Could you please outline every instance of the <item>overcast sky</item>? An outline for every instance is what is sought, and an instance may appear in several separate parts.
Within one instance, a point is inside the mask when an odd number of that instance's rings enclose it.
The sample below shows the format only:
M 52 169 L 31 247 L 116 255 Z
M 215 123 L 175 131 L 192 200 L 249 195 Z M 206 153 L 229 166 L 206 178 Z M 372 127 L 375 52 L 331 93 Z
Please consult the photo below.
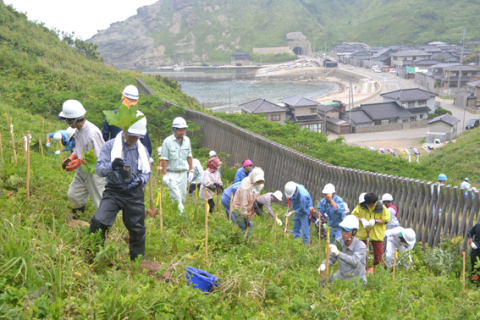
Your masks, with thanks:
M 158 0 L 85 0 L 78 1 L 66 0 L 4 0 L 4 4 L 11 5 L 17 10 L 27 14 L 28 19 L 33 21 L 44 22 L 46 26 L 50 29 L 54 27 L 59 30 L 71 33 L 75 32 L 76 37 L 86 40 L 93 36 L 99 30 L 105 29 L 109 27 L 111 23 L 125 20 L 129 17 L 135 15 L 137 8 L 157 2 Z

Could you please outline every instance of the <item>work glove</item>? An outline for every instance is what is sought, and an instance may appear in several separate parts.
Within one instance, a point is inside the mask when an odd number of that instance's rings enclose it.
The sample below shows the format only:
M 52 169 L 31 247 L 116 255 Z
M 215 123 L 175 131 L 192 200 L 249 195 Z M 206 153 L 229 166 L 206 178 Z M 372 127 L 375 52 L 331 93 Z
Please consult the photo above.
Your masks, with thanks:
M 112 163 L 112 170 L 115 171 L 120 171 L 126 164 L 125 159 L 119 158 L 115 158 L 113 162 Z
M 375 223 L 376 223 L 375 220 L 376 219 L 371 219 L 369 222 L 369 226 L 372 227 L 374 227 Z
M 73 160 L 69 162 L 65 169 L 67 171 L 73 171 L 77 169 L 81 164 L 86 164 L 82 158 L 78 158 L 78 159 Z
M 188 174 L 188 183 L 191 183 L 192 179 L 193 181 L 194 174 L 193 176 L 193 171 L 190 171 Z
M 332 244 L 330 244 L 329 246 L 330 250 L 330 254 L 331 253 L 336 256 L 338 256 L 340 252 L 336 245 Z
M 290 211 L 292 212 L 287 212 L 289 213 L 285 214 L 285 218 L 286 216 L 287 218 L 291 216 L 294 212 L 295 211 Z
M 369 222 L 364 218 L 361 219 L 362 224 L 365 229 L 369 227 Z
M 131 189 L 136 188 L 142 185 L 143 183 L 142 179 L 136 175 L 134 173 L 132 177 L 133 178 L 129 185 L 128 184 L 127 189 Z
M 223 193 L 224 189 L 223 185 L 216 183 L 214 183 L 214 185 L 216 188 L 217 189 L 221 189 L 221 190 Z
M 282 221 L 278 218 L 277 217 L 276 222 L 279 226 L 282 226 L 283 225 Z
M 471 244 L 471 248 L 473 249 L 477 249 L 478 248 L 476 244 L 474 243 L 476 242 L 472 242 Z
M 51 142 L 47 142 L 46 145 L 47 148 L 49 148 L 51 144 L 49 143 Z
M 326 266 L 325 264 L 321 264 L 319 268 L 318 267 L 317 271 L 321 276 L 321 272 L 322 272 L 326 270 Z
M 163 183 L 168 187 L 170 183 L 170 179 L 169 179 L 168 175 L 163 175 Z
M 71 154 L 71 156 L 69 158 L 65 159 L 63 163 L 62 164 L 62 168 L 65 170 L 72 160 L 75 160 L 79 158 L 74 154 Z

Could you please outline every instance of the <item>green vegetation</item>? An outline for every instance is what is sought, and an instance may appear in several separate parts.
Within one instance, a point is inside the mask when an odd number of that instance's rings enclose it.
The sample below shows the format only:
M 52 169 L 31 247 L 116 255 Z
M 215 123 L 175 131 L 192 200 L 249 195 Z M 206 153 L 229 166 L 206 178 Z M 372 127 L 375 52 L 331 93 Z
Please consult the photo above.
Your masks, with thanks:
M 291 54 L 287 53 L 271 54 L 261 54 L 253 53 L 255 54 L 250 54 L 250 58 L 253 62 L 270 63 L 277 63 L 293 61 L 299 58 L 298 57 L 298 56 Z
M 143 115 L 137 117 L 138 106 L 131 106 L 130 108 L 122 104 L 118 109 L 116 113 L 112 111 L 104 111 L 103 113 L 105 114 L 107 122 L 111 125 L 116 126 L 123 130 L 125 133 L 130 127 L 130 126 L 142 119 L 146 117 Z
M 428 119 L 432 119 L 434 118 L 448 113 L 448 114 L 452 115 L 452 112 L 443 108 L 440 107 L 436 109 L 434 113 L 428 115 Z

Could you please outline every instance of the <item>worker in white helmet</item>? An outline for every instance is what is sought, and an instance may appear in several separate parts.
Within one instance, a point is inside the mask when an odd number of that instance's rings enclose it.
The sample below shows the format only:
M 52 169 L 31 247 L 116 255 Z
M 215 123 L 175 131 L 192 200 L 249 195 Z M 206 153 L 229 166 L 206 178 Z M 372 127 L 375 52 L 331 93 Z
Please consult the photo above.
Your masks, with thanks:
M 414 230 L 410 228 L 405 229 L 402 227 L 397 227 L 397 228 L 386 230 L 385 235 L 387 239 L 386 258 L 386 263 L 390 268 L 393 264 L 395 255 L 395 249 L 397 249 L 397 252 L 400 252 L 413 249 L 416 241 L 416 234 Z M 412 257 L 408 256 L 409 261 L 405 261 L 405 258 L 403 258 L 403 264 L 407 266 L 407 268 L 410 266 L 411 258 Z M 396 261 L 400 262 L 399 260 Z
M 145 255 L 145 242 L 146 234 L 144 193 L 143 188 L 150 178 L 151 173 L 148 150 L 142 144 L 139 139 L 147 133 L 147 120 L 144 116 L 136 122 L 125 132 L 120 132 L 115 139 L 107 141 L 101 149 L 101 153 L 96 164 L 96 171 L 99 176 L 104 177 L 107 183 L 99 208 L 91 220 L 90 233 L 94 233 L 100 230 L 101 236 L 105 240 L 105 233 L 114 223 L 120 209 L 123 213 L 123 222 L 129 233 L 130 260 L 134 260 L 139 257 L 143 259 Z M 137 118 L 142 117 L 142 113 L 138 111 Z
M 52 137 L 55 141 L 57 143 L 61 142 L 62 146 L 64 147 L 62 151 L 70 151 L 72 154 L 75 147 L 75 140 L 71 138 L 76 131 L 77 130 L 70 127 L 66 129 L 68 130 L 58 130 L 60 131 L 50 133 L 46 135 L 46 146 L 48 149 L 51 145 L 51 141 L 50 140 Z
M 121 103 L 129 108 L 133 106 L 137 105 L 139 98 L 139 94 L 138 90 L 135 86 L 131 85 L 127 85 L 122 92 Z M 104 140 L 108 141 L 115 138 L 122 130 L 118 127 L 110 125 L 105 119 L 102 130 Z M 140 139 L 141 143 L 146 147 L 150 155 L 152 155 L 152 147 L 150 139 L 148 133 L 148 129 L 144 137 Z M 118 110 L 114 110 L 115 114 Z
M 396 228 L 401 226 L 397 218 L 398 216 L 397 211 L 398 213 L 397 209 L 393 204 L 393 200 L 394 200 L 391 194 L 388 193 L 384 193 L 382 197 L 382 202 L 385 207 L 386 207 L 390 214 L 391 218 L 387 225 L 386 229 L 388 230 Z
M 293 221 L 293 239 L 298 238 L 303 237 L 303 243 L 308 244 L 310 239 L 309 218 L 310 214 L 315 214 L 315 209 L 311 197 L 309 193 L 304 186 L 296 183 L 290 180 L 285 186 L 285 196 L 291 200 L 291 204 L 293 211 L 287 213 L 285 217 L 288 217 L 295 213 Z
M 346 215 L 344 206 L 343 199 L 336 194 L 335 186 L 331 183 L 327 183 L 324 187 L 322 191 L 324 197 L 319 203 L 317 207 L 317 216 L 319 219 L 321 215 L 325 215 L 329 226 L 332 227 L 332 231 L 330 235 L 330 242 L 334 242 L 334 240 L 341 237 L 341 229 L 339 225 L 344 219 Z
M 194 170 L 193 174 L 193 178 L 191 182 L 190 183 L 189 190 L 189 194 L 190 196 L 194 196 L 194 194 L 195 190 L 200 189 L 200 186 L 202 183 L 205 172 L 199 160 L 195 158 L 192 163 L 193 163 L 193 170 Z M 220 176 L 220 166 L 217 171 L 218 171 L 218 175 Z M 209 161 L 211 160 L 210 158 Z
M 259 212 L 257 211 L 262 211 L 262 207 L 265 207 L 267 211 L 273 219 L 276 219 L 276 221 L 279 226 L 282 226 L 282 222 L 279 218 L 275 218 L 275 214 L 272 209 L 271 205 L 273 204 L 271 203 L 278 203 L 282 201 L 283 197 L 282 192 L 278 190 L 273 193 L 270 192 L 262 195 L 256 200 L 259 209 L 255 208 L 258 214 Z
M 177 202 L 181 214 L 183 214 L 185 199 L 186 201 L 187 183 L 190 183 L 193 179 L 193 161 L 190 141 L 186 134 L 187 123 L 182 117 L 178 117 L 173 120 L 172 129 L 174 133 L 163 141 L 161 157 L 162 161 L 163 181 L 169 188 L 171 197 L 173 202 Z
M 78 219 L 80 212 L 84 212 L 87 199 L 89 194 L 96 208 L 99 206 L 106 183 L 104 179 L 95 174 L 86 173 L 81 170 L 80 165 L 85 163 L 82 158 L 87 151 L 93 150 L 96 157 L 98 158 L 104 142 L 101 132 L 96 126 L 85 119 L 86 111 L 81 103 L 76 100 L 68 100 L 63 103 L 61 112 L 58 117 L 59 120 L 65 120 L 70 127 L 77 130 L 75 136 L 76 148 L 69 158 L 63 162 L 62 168 L 67 171 L 76 171 L 68 191 L 68 197 L 73 206 L 72 212 L 73 214 L 72 218 Z
M 365 284 L 367 283 L 366 274 L 366 245 L 355 236 L 359 228 L 359 221 L 354 215 L 347 215 L 339 225 L 341 229 L 341 238 L 337 239 L 341 247 L 341 251 L 335 244 L 329 244 L 329 266 L 333 266 L 338 260 L 339 266 L 338 272 L 331 277 L 329 277 L 329 283 L 337 279 L 347 281 L 355 279 L 353 278 L 361 279 Z M 320 275 L 326 270 L 326 261 L 325 259 L 317 270 Z M 321 286 L 325 281 L 325 279 L 319 282 Z

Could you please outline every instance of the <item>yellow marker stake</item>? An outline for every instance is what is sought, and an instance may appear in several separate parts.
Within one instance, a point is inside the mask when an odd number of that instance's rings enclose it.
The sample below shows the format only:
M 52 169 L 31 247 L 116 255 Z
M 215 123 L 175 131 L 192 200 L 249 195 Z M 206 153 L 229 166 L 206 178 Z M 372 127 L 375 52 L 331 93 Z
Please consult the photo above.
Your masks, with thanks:
M 157 204 L 159 206 L 160 214 L 160 228 L 162 231 L 163 227 L 163 213 L 162 209 L 161 194 L 161 190 L 159 187 L 158 191 Z
M 206 187 L 205 189 L 205 262 L 207 262 L 208 258 L 208 192 Z
M 398 253 L 396 248 L 395 250 L 394 260 L 393 273 L 393 279 L 392 281 L 394 284 L 395 280 L 396 264 L 396 262 Z
M 44 156 L 43 147 L 41 136 L 39 139 L 39 143 L 42 155 L 42 158 Z
M 17 163 L 17 159 L 15 147 L 15 142 L 13 130 L 13 125 L 12 118 L 10 118 L 11 124 L 10 123 L 11 132 L 12 142 L 13 152 L 16 165 Z
M 198 190 L 198 181 L 196 181 L 195 184 L 195 206 L 197 206 L 197 202 Z
M 326 282 L 328 285 L 329 275 L 329 259 L 330 247 L 329 249 L 330 241 L 330 229 L 328 229 L 327 236 L 327 242 L 326 259 Z
M 276 230 L 277 218 L 277 214 L 275 213 L 274 229 L 274 247 L 276 244 Z
M 321 247 L 321 226 L 322 228 L 321 223 L 321 218 L 318 218 L 319 224 L 319 229 L 318 227 L 319 235 L 319 247 L 320 253 L 319 255 L 320 259 L 320 263 L 322 263 L 321 252 L 322 248 Z

